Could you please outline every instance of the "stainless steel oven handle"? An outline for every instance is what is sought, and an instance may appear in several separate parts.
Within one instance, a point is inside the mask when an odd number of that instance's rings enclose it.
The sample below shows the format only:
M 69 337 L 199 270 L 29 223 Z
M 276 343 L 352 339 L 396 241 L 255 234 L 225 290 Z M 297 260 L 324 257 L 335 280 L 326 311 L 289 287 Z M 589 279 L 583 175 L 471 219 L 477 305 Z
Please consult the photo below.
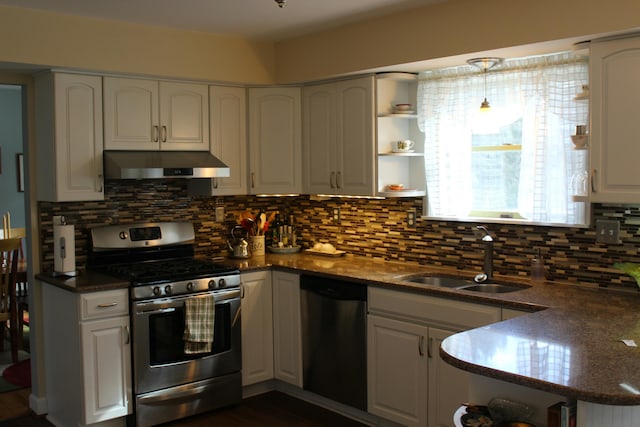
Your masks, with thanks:
M 146 310 L 138 311 L 139 314 L 143 314 L 147 315 L 152 314 L 156 314 L 173 312 L 177 311 L 175 307 L 171 307 L 169 308 L 164 308 L 152 310 Z
M 146 314 L 161 313 L 161 310 L 174 310 L 179 307 L 183 306 L 186 299 L 199 297 L 205 295 L 213 295 L 215 299 L 216 304 L 239 298 L 240 298 L 242 292 L 240 288 L 233 288 L 233 289 L 211 292 L 203 294 L 191 295 L 187 295 L 165 298 L 157 300 L 147 301 L 134 303 L 134 309 L 137 314 Z
M 136 398 L 141 402 L 139 403 L 148 404 L 161 403 L 167 401 L 179 399 L 200 394 L 207 389 L 207 384 L 202 386 L 180 388 L 176 390 L 175 388 L 170 391 L 162 390 L 151 393 L 145 396 L 140 396 Z

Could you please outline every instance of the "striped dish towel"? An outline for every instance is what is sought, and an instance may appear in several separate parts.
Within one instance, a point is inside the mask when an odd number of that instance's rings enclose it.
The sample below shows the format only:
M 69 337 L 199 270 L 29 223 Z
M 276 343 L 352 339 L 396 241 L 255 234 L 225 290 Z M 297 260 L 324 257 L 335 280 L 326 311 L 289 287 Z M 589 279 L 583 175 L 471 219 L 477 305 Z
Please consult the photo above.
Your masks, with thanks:
M 207 353 L 211 351 L 213 342 L 215 314 L 215 300 L 213 296 L 203 296 L 205 297 L 190 298 L 185 301 L 185 328 L 183 338 L 185 342 L 184 351 L 186 354 Z

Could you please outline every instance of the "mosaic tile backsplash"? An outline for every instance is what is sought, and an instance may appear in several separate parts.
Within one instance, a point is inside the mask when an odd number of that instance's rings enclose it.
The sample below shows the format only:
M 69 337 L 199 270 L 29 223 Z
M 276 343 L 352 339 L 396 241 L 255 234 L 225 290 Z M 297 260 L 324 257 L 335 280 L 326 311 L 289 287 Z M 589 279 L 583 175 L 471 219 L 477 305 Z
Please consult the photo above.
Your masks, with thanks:
M 104 202 L 38 202 L 41 239 L 42 271 L 50 271 L 53 267 L 53 215 L 64 215 L 68 223 L 76 226 L 76 261 L 79 269 L 85 268 L 88 245 L 88 229 L 94 226 L 123 223 L 166 221 L 188 221 L 194 224 L 196 231 L 196 254 L 207 256 L 227 255 L 226 243 L 230 230 L 236 223 L 239 213 L 248 209 L 255 213 L 261 209 L 267 212 L 278 210 L 284 215 L 293 215 L 302 247 L 311 247 L 316 241 L 332 243 L 337 249 L 364 256 L 417 264 L 482 270 L 483 246 L 474 233 L 475 223 L 418 219 L 416 228 L 407 227 L 406 212 L 412 209 L 422 213 L 423 198 L 383 199 L 344 199 L 336 198 L 321 200 L 307 196 L 287 197 L 226 196 L 210 197 L 191 197 L 187 191 L 187 180 L 107 181 Z M 595 224 L 588 228 L 555 227 L 524 225 L 486 224 L 495 239 L 494 272 L 528 277 L 532 258 L 537 247 L 544 258 L 547 279 L 637 291 L 636 281 L 611 266 L 616 262 L 640 262 L 640 205 L 605 205 L 593 204 L 591 225 L 598 219 L 615 219 L 621 222 L 621 244 L 600 244 L 595 241 Z M 222 201 L 225 208 L 225 222 L 215 222 L 215 201 Z M 340 222 L 334 223 L 332 217 L 333 208 L 340 208 Z

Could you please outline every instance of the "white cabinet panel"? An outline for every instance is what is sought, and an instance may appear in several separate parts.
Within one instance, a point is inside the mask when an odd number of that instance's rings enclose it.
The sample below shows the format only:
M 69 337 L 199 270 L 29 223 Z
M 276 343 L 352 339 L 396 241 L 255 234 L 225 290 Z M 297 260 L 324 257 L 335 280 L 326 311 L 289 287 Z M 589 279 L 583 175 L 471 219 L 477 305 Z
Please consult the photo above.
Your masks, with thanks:
M 375 195 L 374 180 L 375 163 L 374 154 L 374 127 L 373 76 L 304 87 L 303 96 L 304 105 L 303 136 L 304 192 L 312 194 Z
M 131 395 L 131 387 L 129 316 L 121 316 L 112 318 L 81 323 L 81 328 L 85 399 L 85 423 L 90 424 L 114 418 L 123 417 L 130 413 Z
M 111 306 L 105 311 L 85 310 L 107 302 L 127 300 L 128 289 L 80 294 L 64 290 L 53 285 L 44 284 L 42 288 L 43 296 L 44 353 L 48 418 L 56 425 L 80 426 L 109 420 L 109 425 L 125 425 L 125 416 L 133 412 L 131 369 L 131 346 L 128 307 Z
M 36 137 L 38 141 L 37 159 L 38 199 L 58 202 L 69 201 L 104 200 L 102 114 L 102 77 L 71 74 L 54 73 L 37 76 L 35 83 L 36 91 Z
M 640 147 L 635 123 L 640 115 L 640 105 L 637 100 L 640 96 L 640 36 L 592 43 L 590 61 L 590 80 L 591 132 L 589 140 L 592 175 L 592 189 L 590 197 L 592 202 L 616 203 L 640 203 L 640 177 L 637 173 L 637 160 L 640 156 Z
M 425 426 L 427 421 L 428 363 L 426 349 L 426 341 L 428 337 L 428 327 L 372 315 L 367 315 L 368 353 L 368 411 L 373 414 L 406 426 Z
M 242 274 L 243 297 L 241 302 L 242 350 L 242 382 L 243 386 L 273 379 L 274 375 L 273 364 L 273 328 L 271 272 L 267 271 Z
M 300 278 L 298 274 L 273 271 L 273 278 L 274 335 L 274 346 L 275 378 L 294 385 L 302 388 L 302 357 L 301 334 L 300 299 Z
M 277 88 L 249 88 L 249 122 L 250 194 L 296 194 L 301 192 L 301 88 L 293 87 Z
M 209 151 L 209 102 L 208 85 L 113 77 L 104 77 L 104 104 L 105 148 L 112 150 L 166 150 Z

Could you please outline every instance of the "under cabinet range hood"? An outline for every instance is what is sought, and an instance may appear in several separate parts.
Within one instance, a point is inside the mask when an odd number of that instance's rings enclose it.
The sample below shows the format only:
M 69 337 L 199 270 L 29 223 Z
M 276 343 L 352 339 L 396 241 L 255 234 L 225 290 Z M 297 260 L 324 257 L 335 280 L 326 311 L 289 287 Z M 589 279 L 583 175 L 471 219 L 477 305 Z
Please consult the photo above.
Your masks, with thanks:
M 117 150 L 105 150 L 103 154 L 104 160 L 104 173 L 106 179 L 147 179 L 170 178 L 203 178 L 230 177 L 229 167 L 209 152 L 203 151 L 139 151 Z

